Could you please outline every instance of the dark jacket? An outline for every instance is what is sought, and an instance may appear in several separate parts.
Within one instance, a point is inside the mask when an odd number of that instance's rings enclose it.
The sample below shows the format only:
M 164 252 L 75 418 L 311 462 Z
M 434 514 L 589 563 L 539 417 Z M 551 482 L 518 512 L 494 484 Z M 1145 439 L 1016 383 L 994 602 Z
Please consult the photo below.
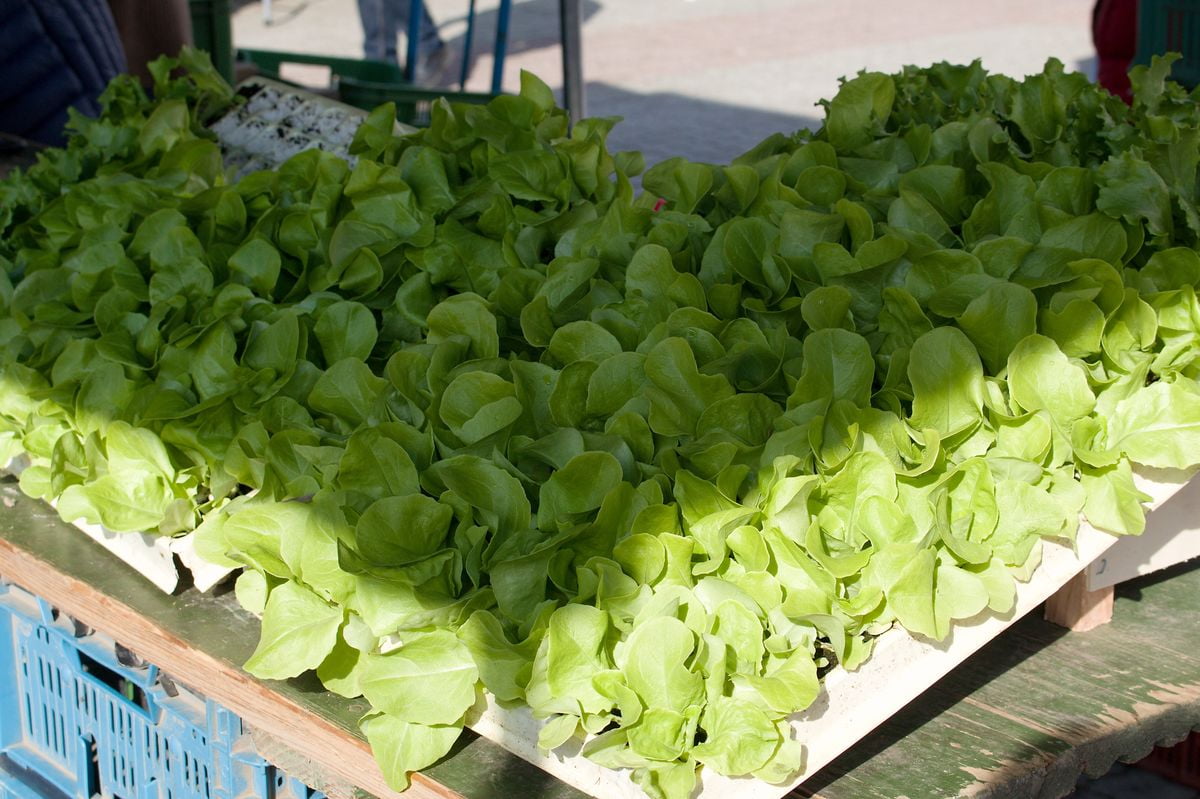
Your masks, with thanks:
M 49 144 L 61 144 L 69 106 L 91 116 L 99 112 L 98 97 L 110 79 L 125 69 L 125 61 L 112 16 L 105 0 L 0 0 L 0 130 Z

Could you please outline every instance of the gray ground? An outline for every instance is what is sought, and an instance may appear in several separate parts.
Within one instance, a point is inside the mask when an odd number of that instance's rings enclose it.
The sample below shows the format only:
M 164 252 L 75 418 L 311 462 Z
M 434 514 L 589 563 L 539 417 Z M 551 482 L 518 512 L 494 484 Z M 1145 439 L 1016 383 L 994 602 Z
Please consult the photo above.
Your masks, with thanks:
M 1018 76 L 1040 71 L 1047 58 L 1059 58 L 1068 68 L 1094 75 L 1094 57 L 1089 28 L 1092 0 L 958 0 L 909 0 L 889 3 L 869 0 L 584 0 L 583 46 L 588 116 L 623 116 L 609 140 L 614 150 L 641 149 L 649 165 L 672 155 L 723 164 L 772 133 L 816 126 L 821 110 L 815 103 L 836 93 L 838 79 L 863 69 L 893 71 L 907 64 L 926 65 L 940 61 L 964 63 L 979 57 L 988 69 Z M 355 0 L 274 0 L 268 25 L 261 1 L 235 0 L 234 41 L 239 46 L 361 57 L 361 36 Z M 556 0 L 516 0 L 513 7 L 503 88 L 516 90 L 521 69 L 529 69 L 558 90 L 562 83 Z M 1081 780 L 1076 799 L 1200 799 L 1200 794 L 1138 769 L 1119 765 L 1101 780 Z M 478 0 L 474 54 L 468 89 L 486 90 L 490 83 L 497 0 Z M 461 53 L 467 0 L 427 0 L 445 40 Z M 296 72 L 295 77 L 321 81 L 321 74 Z

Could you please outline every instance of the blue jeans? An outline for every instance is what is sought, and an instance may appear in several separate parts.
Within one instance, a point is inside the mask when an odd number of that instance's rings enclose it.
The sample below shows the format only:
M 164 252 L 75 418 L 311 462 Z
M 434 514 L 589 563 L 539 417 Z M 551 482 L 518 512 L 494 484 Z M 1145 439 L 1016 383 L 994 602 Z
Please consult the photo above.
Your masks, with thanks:
M 397 38 L 400 31 L 408 32 L 411 5 L 409 0 L 357 0 L 364 34 L 364 56 L 369 59 L 398 63 L 397 48 Z M 420 23 L 419 48 L 423 51 L 428 51 L 437 47 L 441 42 L 438 30 L 424 3 L 422 3 L 422 17 Z

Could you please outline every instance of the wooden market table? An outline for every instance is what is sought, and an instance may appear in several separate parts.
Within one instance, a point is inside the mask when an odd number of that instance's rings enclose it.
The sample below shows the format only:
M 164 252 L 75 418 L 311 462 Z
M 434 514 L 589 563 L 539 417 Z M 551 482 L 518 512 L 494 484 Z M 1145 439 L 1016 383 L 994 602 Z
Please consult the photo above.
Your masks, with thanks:
M 1186 565 L 1120 586 L 1113 623 L 1087 633 L 1071 633 L 1031 615 L 1009 629 L 882 726 L 812 778 L 793 795 L 826 799 L 894 799 L 898 797 L 1059 797 L 1071 792 L 1080 773 L 1098 777 L 1118 759 L 1139 759 L 1154 745 L 1176 743 L 1200 722 L 1200 569 Z M 63 521 L 47 505 L 22 495 L 9 479 L 0 485 L 0 576 L 44 598 L 82 622 L 113 637 L 184 684 L 239 713 L 254 732 L 255 743 L 265 758 L 337 799 L 352 796 L 355 788 L 390 796 L 355 724 L 366 704 L 330 695 L 312 680 L 258 681 L 238 668 L 256 645 L 259 621 L 238 607 L 230 591 L 207 596 L 190 589 L 168 597 Z M 415 778 L 411 797 L 574 799 L 583 795 L 491 743 L 468 732 L 450 755 Z

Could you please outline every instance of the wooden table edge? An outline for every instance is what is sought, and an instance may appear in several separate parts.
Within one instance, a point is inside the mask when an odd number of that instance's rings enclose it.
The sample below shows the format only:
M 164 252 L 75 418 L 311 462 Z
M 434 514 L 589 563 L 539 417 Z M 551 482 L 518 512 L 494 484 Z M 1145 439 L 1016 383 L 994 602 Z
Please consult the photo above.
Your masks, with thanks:
M 321 763 L 325 769 L 359 788 L 380 797 L 402 796 L 388 787 L 366 741 L 353 736 L 276 691 L 267 684 L 192 645 L 129 606 L 81 580 L 65 574 L 41 558 L 0 537 L 0 577 L 47 600 L 52 605 L 90 627 L 109 635 L 191 688 L 235 711 L 246 723 L 286 742 L 295 752 Z M 463 799 L 461 794 L 419 772 L 412 775 L 412 787 L 402 795 L 408 799 Z

